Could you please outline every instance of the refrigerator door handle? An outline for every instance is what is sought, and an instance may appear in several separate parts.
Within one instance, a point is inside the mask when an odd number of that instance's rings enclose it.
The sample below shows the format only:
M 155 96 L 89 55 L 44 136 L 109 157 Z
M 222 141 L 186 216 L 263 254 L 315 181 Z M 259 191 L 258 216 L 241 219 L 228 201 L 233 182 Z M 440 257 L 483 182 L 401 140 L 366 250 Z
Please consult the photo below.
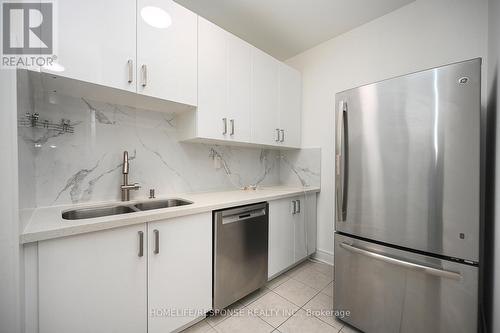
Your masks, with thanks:
M 336 140 L 336 154 L 335 158 L 336 162 L 336 207 L 338 221 L 346 221 L 347 210 L 348 168 L 348 137 L 347 114 L 347 103 L 344 101 L 340 101 L 337 117 Z
M 459 273 L 435 268 L 420 264 L 414 263 L 391 257 L 377 253 L 366 250 L 350 245 L 346 243 L 342 242 L 339 246 L 353 253 L 359 254 L 364 256 L 378 260 L 398 266 L 410 269 L 421 271 L 431 275 L 456 280 L 461 280 L 461 274 Z

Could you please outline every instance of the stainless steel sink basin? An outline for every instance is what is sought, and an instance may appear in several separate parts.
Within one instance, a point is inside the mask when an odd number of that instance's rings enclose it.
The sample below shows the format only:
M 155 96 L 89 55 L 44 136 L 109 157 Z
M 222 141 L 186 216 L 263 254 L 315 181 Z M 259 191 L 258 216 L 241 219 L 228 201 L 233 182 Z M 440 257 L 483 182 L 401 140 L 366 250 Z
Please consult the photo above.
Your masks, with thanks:
M 186 200 L 180 199 L 166 199 L 168 200 L 164 200 L 145 202 L 139 203 L 134 205 L 136 208 L 142 211 L 167 208 L 192 204 L 192 202 Z
M 127 205 L 119 205 L 96 207 L 90 207 L 66 211 L 62 213 L 62 218 L 66 220 L 72 220 L 87 219 L 108 216 L 131 213 L 135 212 L 152 210 L 187 205 L 192 204 L 192 202 L 181 199 L 165 199 L 167 200 L 149 201 L 133 204 L 131 203 Z
M 113 215 L 125 214 L 139 211 L 132 206 L 107 206 L 105 207 L 97 207 L 77 209 L 68 211 L 62 213 L 62 218 L 68 220 L 73 220 L 94 218 Z

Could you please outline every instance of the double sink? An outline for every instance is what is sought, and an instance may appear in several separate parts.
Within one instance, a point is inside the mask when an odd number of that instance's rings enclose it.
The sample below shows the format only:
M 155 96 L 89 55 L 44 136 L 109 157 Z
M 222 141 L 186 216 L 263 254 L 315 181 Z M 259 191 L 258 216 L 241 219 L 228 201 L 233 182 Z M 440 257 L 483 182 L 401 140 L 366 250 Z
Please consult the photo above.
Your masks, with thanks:
M 181 199 L 168 199 L 164 200 L 149 201 L 127 204 L 83 208 L 66 211 L 62 213 L 62 218 L 66 220 L 74 220 L 95 218 L 100 217 L 117 215 L 159 209 L 188 205 L 193 203 L 193 202 Z

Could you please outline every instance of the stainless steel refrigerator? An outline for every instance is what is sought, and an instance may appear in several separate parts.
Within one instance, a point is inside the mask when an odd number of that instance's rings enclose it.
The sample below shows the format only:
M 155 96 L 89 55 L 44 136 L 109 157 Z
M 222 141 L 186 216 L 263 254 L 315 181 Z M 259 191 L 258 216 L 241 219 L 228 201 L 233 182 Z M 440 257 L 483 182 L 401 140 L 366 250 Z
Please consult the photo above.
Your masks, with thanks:
M 480 204 L 480 102 L 481 58 L 423 71 L 344 91 L 336 95 L 336 143 L 335 188 L 336 194 L 334 308 L 344 321 L 367 333 L 415 332 L 440 333 L 477 332 L 478 314 L 478 283 Z

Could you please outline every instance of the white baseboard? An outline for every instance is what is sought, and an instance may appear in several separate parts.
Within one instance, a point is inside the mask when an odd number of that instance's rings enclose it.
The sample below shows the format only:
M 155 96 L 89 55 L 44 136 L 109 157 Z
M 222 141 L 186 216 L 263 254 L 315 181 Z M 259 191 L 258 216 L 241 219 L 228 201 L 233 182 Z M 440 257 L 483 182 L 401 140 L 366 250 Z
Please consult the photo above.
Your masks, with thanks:
M 328 264 L 333 265 L 334 263 L 334 254 L 331 252 L 318 249 L 317 249 L 315 253 L 312 256 L 314 259 Z

